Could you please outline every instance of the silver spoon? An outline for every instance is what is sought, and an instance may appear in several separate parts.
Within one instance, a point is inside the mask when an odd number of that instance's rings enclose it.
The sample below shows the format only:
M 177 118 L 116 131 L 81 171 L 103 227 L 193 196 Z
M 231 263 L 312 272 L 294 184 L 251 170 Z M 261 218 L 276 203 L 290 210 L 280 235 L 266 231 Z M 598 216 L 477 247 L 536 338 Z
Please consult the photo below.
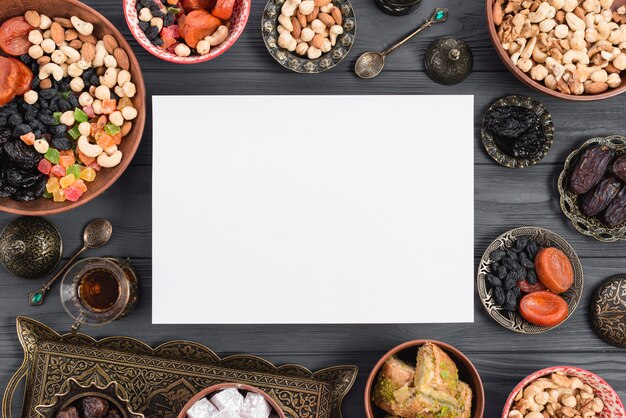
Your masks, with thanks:
M 384 67 L 385 57 L 399 47 L 415 36 L 423 30 L 431 26 L 435 23 L 446 22 L 448 15 L 448 8 L 437 8 L 429 19 L 416 30 L 412 33 L 403 39 L 382 52 L 376 52 L 372 51 L 363 53 L 358 59 L 355 65 L 355 72 L 360 78 L 367 79 L 373 78 L 380 74 Z
M 49 281 L 45 283 L 43 287 L 36 291 L 29 293 L 28 301 L 31 306 L 41 305 L 44 301 L 45 295 L 56 281 L 74 261 L 79 256 L 88 249 L 98 248 L 104 245 L 110 240 L 112 233 L 112 225 L 108 220 L 102 219 L 96 219 L 89 223 L 86 227 L 83 234 L 83 246 Z

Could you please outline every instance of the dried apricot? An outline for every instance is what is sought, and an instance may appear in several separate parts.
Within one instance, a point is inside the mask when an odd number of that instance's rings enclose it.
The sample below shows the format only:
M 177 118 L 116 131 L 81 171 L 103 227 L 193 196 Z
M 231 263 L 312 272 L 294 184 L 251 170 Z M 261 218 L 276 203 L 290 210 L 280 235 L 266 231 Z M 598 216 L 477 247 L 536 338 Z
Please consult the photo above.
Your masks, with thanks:
M 21 61 L 15 58 L 8 58 L 13 62 L 16 67 L 18 71 L 18 76 L 16 82 L 16 95 L 22 95 L 31 89 L 31 84 L 33 80 L 33 74 L 31 70 Z
M 217 0 L 216 5 L 212 12 L 213 15 L 223 20 L 227 20 L 231 18 L 235 3 L 235 0 Z
M 194 48 L 196 47 L 198 42 L 204 38 L 213 34 L 222 23 L 220 19 L 216 17 L 204 10 L 196 10 L 183 17 L 179 18 L 180 33 L 189 47 Z
M 560 250 L 554 247 L 547 247 L 539 251 L 535 259 L 535 267 L 538 278 L 548 290 L 558 294 L 565 292 L 572 286 L 574 277 L 573 267 L 567 256 Z
M 521 299 L 519 311 L 522 317 L 527 321 L 535 325 L 549 327 L 559 325 L 567 318 L 569 311 L 568 305 L 562 297 L 549 291 L 539 291 L 528 294 Z
M 11 101 L 16 95 L 16 82 L 19 76 L 19 71 L 16 65 L 14 65 L 13 61 L 4 57 L 0 57 L 0 106 L 3 106 Z
M 0 27 L 0 49 L 9 55 L 18 56 L 27 54 L 31 44 L 28 38 L 29 33 L 33 28 L 25 19 L 23 16 L 19 16 L 6 20 Z

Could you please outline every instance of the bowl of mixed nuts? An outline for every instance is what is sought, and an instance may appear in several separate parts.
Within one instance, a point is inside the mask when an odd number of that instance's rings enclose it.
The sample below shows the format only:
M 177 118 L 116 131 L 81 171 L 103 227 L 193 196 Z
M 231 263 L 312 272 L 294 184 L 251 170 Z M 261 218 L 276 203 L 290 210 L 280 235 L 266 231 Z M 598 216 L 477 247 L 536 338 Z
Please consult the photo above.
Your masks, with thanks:
M 77 0 L 34 0 L 27 2 L 1 3 L 0 8 L 0 174 L 0 210 L 23 215 L 45 215 L 67 211 L 92 200 L 113 184 L 129 165 L 139 145 L 145 124 L 145 88 L 139 65 L 127 42 L 117 29 L 99 13 Z
M 342 61 L 348 54 L 354 42 L 356 31 L 356 21 L 353 8 L 348 0 L 269 0 L 265 8 L 262 19 L 262 33 L 265 44 L 272 57 L 284 67 L 298 73 L 318 73 L 331 69 Z
M 622 0 L 486 0 L 490 38 L 504 64 L 516 77 L 529 86 L 552 96 L 568 100 L 583 101 L 599 100 L 615 96 L 626 90 L 626 3 Z

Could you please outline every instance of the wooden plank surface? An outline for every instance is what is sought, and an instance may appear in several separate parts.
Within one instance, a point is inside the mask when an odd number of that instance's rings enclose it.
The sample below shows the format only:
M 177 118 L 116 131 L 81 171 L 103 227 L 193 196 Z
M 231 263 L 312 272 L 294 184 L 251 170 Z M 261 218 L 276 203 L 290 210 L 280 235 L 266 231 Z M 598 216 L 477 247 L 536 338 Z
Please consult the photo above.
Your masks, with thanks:
M 66 258 L 80 246 L 81 229 L 91 219 L 104 216 L 112 221 L 115 231 L 111 244 L 90 254 L 132 256 L 141 278 L 141 304 L 131 316 L 105 327 L 87 330 L 92 336 L 129 335 L 155 345 L 171 339 L 188 339 L 203 343 L 222 355 L 247 352 L 260 355 L 277 364 L 294 362 L 315 369 L 337 364 L 355 364 L 361 367 L 358 382 L 344 403 L 345 418 L 363 417 L 363 389 L 369 371 L 380 355 L 398 343 L 417 338 L 441 339 L 458 347 L 476 364 L 485 385 L 487 400 L 486 418 L 498 417 L 508 393 L 522 377 L 542 367 L 564 363 L 586 368 L 600 374 L 626 399 L 626 352 L 602 343 L 592 331 L 588 314 L 593 288 L 612 275 L 624 272 L 625 243 L 603 244 L 578 234 L 560 211 L 556 183 L 563 161 L 569 152 L 590 137 L 623 132 L 625 96 L 601 102 L 580 104 L 552 99 L 529 90 L 506 71 L 491 46 L 485 29 L 484 2 L 477 0 L 425 1 L 420 13 L 406 17 L 389 17 L 375 8 L 373 0 L 354 0 L 358 27 L 357 40 L 349 57 L 332 71 L 312 77 L 285 72 L 266 52 L 259 31 L 264 0 L 255 0 L 247 29 L 234 47 L 216 61 L 185 68 L 160 61 L 140 48 L 125 25 L 120 1 L 87 0 L 122 30 L 141 62 L 149 95 L 207 94 L 475 94 L 475 261 L 479 260 L 486 246 L 499 234 L 515 226 L 536 225 L 556 231 L 572 244 L 584 264 L 585 292 L 578 310 L 566 324 L 546 334 L 533 336 L 516 335 L 504 329 L 489 318 L 476 298 L 474 325 L 447 324 L 443 325 L 207 326 L 151 326 L 151 117 L 141 145 L 132 165 L 118 182 L 98 199 L 70 213 L 49 217 L 63 232 Z M 529 94 L 542 101 L 553 115 L 556 131 L 554 146 L 539 166 L 513 171 L 497 165 L 483 150 L 479 138 L 480 120 L 491 102 L 509 94 Z M 58 302 L 58 288 L 54 289 L 44 307 L 28 308 L 25 295 L 40 285 L 39 281 L 19 280 L 0 270 L 0 386 L 4 387 L 21 360 L 21 349 L 15 335 L 15 315 L 28 315 L 61 331 L 68 330 L 72 323 Z M 433 84 L 423 70 L 421 58 L 427 45 L 436 37 L 447 34 L 464 38 L 473 49 L 475 60 L 474 73 L 463 83 L 452 88 Z M 363 51 L 383 49 L 422 22 L 437 4 L 450 8 L 450 20 L 429 30 L 390 56 L 384 73 L 376 79 L 367 81 L 356 78 L 351 71 L 356 59 Z M 424 150 L 442 161 L 442 169 L 454 170 L 437 151 L 437 138 L 427 138 Z M 415 131 L 430 121 L 421 120 L 416 113 Z M 14 217 L 0 214 L 2 226 Z

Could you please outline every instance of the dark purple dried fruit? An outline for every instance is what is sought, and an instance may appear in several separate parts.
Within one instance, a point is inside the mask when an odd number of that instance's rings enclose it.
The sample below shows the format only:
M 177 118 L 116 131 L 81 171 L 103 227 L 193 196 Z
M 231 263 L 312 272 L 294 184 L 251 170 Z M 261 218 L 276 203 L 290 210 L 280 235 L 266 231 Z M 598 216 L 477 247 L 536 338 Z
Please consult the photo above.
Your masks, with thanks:
M 511 312 L 513 312 L 517 310 L 518 300 L 518 294 L 512 289 L 506 292 L 505 302 L 502 306 L 504 310 Z
M 515 244 L 515 248 L 522 250 L 526 247 L 529 241 L 530 240 L 526 237 L 521 237 L 519 238 L 518 238 Z
M 622 155 L 616 159 L 612 166 L 612 170 L 615 175 L 621 180 L 625 182 L 626 182 L 626 155 Z
M 493 261 L 499 261 L 505 257 L 506 255 L 505 251 L 501 250 L 494 250 L 490 255 L 490 259 Z
M 594 216 L 598 214 L 607 207 L 619 192 L 621 185 L 620 181 L 613 177 L 609 177 L 600 182 L 595 188 L 586 194 L 584 196 L 581 206 L 582 212 L 589 216 Z
M 529 268 L 526 275 L 528 283 L 532 285 L 536 284 L 538 281 L 538 279 L 535 271 L 530 269 Z
M 504 279 L 506 277 L 507 273 L 507 268 L 504 266 L 502 265 L 498 267 L 496 274 L 500 279 Z
M 607 223 L 611 225 L 616 225 L 620 224 L 626 220 L 626 187 L 623 187 L 617 195 L 611 202 L 606 210 L 604 217 Z
M 70 406 L 63 409 L 56 414 L 56 418 L 79 418 L 79 416 L 78 412 L 76 408 L 72 406 Z
M 529 241 L 526 247 L 526 251 L 528 255 L 529 259 L 534 260 L 535 257 L 538 251 L 538 247 L 536 243 L 532 241 Z
M 84 415 L 84 418 L 101 418 L 106 414 L 109 409 L 109 403 L 105 400 L 101 398 L 97 397 L 85 397 L 82 402 L 82 407 Z
M 519 257 L 517 253 L 513 250 L 508 250 L 507 253 L 507 258 L 514 261 L 518 261 Z
M 527 258 L 522 258 L 521 260 L 521 264 L 523 268 L 529 269 L 534 268 L 534 262 L 530 260 Z
M 484 125 L 487 131 L 493 136 L 494 140 L 502 152 L 512 157 L 519 158 L 537 158 L 541 156 L 546 141 L 540 117 L 531 110 L 525 107 L 517 106 L 500 106 L 492 109 L 485 115 Z
M 508 258 L 506 258 L 502 260 L 502 262 L 505 268 L 510 271 L 516 271 L 520 269 L 521 268 L 520 264 L 516 261 Z
M 517 275 L 513 272 L 509 272 L 506 277 L 504 281 L 504 289 L 509 290 L 513 288 L 517 285 Z
M 570 190 L 577 194 L 582 194 L 586 193 L 599 183 L 605 173 L 610 162 L 615 152 L 606 146 L 601 146 L 592 146 L 586 149 L 582 154 L 572 172 L 569 183 Z
M 486 277 L 486 281 L 491 285 L 495 287 L 500 286 L 502 285 L 502 281 L 496 276 L 492 274 L 487 274 Z
M 494 298 L 494 300 L 497 305 L 502 305 L 505 303 L 506 299 L 506 294 L 503 288 L 501 287 L 495 287 L 493 292 Z

